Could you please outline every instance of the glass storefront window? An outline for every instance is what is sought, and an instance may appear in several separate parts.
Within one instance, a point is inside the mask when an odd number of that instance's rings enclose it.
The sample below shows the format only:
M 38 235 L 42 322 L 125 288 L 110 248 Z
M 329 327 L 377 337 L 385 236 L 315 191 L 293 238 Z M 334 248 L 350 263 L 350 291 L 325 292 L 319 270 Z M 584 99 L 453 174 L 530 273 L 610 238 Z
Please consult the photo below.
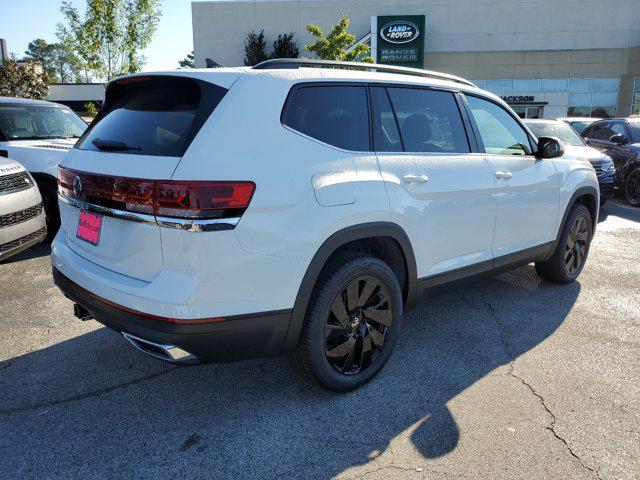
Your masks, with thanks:
M 590 115 L 591 107 L 589 106 L 572 106 L 568 108 L 568 113 L 566 114 L 570 117 L 589 117 Z
M 513 91 L 513 80 L 485 80 L 485 89 L 493 93 L 509 93 Z
M 598 78 L 594 80 L 594 92 L 618 92 L 619 88 L 619 78 Z
M 543 92 L 563 92 L 567 91 L 568 85 L 568 79 L 543 79 Z
M 594 79 L 582 78 L 569 78 L 569 92 L 592 92 L 594 85 Z
M 640 115 L 640 76 L 636 76 L 634 80 L 634 91 L 632 107 L 632 115 Z
M 513 80 L 513 92 L 523 92 L 527 93 L 542 92 L 542 81 L 539 79 L 527 79 L 523 80 L 517 79 L 519 80 Z
M 569 93 L 569 106 L 591 105 L 592 97 L 592 93 Z

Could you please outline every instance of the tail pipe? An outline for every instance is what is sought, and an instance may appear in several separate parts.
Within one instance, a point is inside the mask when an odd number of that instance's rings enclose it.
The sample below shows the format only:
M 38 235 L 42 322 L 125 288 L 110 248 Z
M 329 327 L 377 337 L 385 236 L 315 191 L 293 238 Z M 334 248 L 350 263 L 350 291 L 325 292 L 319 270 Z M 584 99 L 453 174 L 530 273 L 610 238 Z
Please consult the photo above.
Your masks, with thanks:
M 192 354 L 176 346 L 169 344 L 163 344 L 151 341 L 131 334 L 123 331 L 121 333 L 125 339 L 137 349 L 146 354 L 164 361 L 177 364 L 191 364 L 198 363 L 198 358 Z

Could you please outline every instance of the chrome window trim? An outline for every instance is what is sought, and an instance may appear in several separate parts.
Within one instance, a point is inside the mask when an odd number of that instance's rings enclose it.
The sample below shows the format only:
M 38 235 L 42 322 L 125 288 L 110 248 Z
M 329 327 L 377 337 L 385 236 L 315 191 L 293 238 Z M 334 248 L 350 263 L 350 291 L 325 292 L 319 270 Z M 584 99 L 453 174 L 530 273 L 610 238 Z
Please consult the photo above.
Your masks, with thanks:
M 132 221 L 140 223 L 153 223 L 161 227 L 181 230 L 195 233 L 216 231 L 231 230 L 235 228 L 241 217 L 218 219 L 185 219 L 157 216 L 141 213 L 129 212 L 88 203 L 68 197 L 58 192 L 58 198 L 62 202 L 85 211 L 115 218 Z

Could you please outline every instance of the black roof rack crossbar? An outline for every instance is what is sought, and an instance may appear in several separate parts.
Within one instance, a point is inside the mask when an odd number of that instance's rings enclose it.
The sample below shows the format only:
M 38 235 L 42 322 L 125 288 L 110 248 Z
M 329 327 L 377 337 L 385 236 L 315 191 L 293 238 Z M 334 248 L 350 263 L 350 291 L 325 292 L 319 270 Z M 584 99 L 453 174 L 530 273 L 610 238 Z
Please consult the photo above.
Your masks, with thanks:
M 297 69 L 303 67 L 330 68 L 356 69 L 376 72 L 393 73 L 417 76 L 460 83 L 472 87 L 477 87 L 473 83 L 465 79 L 452 75 L 420 69 L 397 66 L 370 63 L 305 59 L 272 59 L 261 62 L 251 68 L 256 69 Z

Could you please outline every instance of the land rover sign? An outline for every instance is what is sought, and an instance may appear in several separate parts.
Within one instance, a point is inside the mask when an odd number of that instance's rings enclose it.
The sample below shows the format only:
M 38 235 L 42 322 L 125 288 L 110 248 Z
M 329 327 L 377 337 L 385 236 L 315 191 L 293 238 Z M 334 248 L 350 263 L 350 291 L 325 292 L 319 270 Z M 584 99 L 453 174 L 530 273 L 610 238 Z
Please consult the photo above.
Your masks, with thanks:
M 386 24 L 380 31 L 380 36 L 388 42 L 396 44 L 402 44 L 410 42 L 414 40 L 419 36 L 420 30 L 415 24 L 403 21 L 396 21 Z
M 372 18 L 372 32 L 376 32 L 375 38 L 372 39 L 372 49 L 376 56 L 376 62 L 381 63 L 398 65 L 419 68 L 423 68 L 425 28 L 425 15 L 410 15 L 408 16 L 381 16 Z

